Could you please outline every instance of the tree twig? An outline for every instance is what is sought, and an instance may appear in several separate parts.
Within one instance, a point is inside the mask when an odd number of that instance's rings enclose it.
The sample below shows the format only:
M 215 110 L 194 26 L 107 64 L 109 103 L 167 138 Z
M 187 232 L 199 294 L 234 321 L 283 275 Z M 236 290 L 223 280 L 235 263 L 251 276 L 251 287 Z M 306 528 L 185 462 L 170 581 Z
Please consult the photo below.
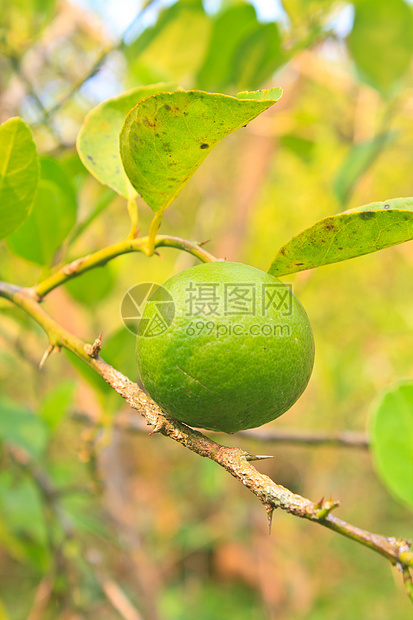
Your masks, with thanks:
M 0 287 L 0 295 L 25 310 L 45 331 L 51 344 L 68 349 L 89 365 L 98 374 L 135 410 L 139 412 L 148 424 L 154 427 L 152 433 L 160 433 L 172 439 L 200 456 L 209 458 L 221 466 L 253 493 L 266 508 L 270 521 L 273 509 L 280 508 L 298 517 L 315 522 L 371 549 L 382 555 L 402 571 L 406 587 L 409 586 L 413 561 L 413 555 L 410 551 L 411 541 L 404 539 L 374 534 L 345 522 L 332 514 L 332 510 L 338 507 L 338 502 L 333 500 L 313 502 L 277 484 L 267 476 L 256 470 L 249 460 L 251 455 L 239 448 L 226 447 L 205 436 L 204 434 L 166 416 L 154 402 L 140 390 L 139 386 L 107 363 L 99 356 L 95 358 L 88 355 L 85 349 L 85 343 L 62 327 L 42 308 L 33 291 L 1 282 Z
M 59 269 L 53 274 L 32 288 L 33 293 L 39 298 L 42 298 L 57 287 L 78 276 L 96 267 L 105 265 L 111 260 L 117 257 L 128 253 L 137 252 L 147 253 L 148 241 L 148 237 L 140 237 L 135 239 L 127 239 L 123 241 L 107 247 L 89 255 L 77 259 Z M 155 248 L 162 247 L 172 247 L 190 253 L 205 263 L 219 260 L 198 244 L 182 238 L 165 235 L 158 235 L 155 240 Z
M 267 443 L 277 443 L 310 446 L 327 446 L 368 449 L 369 445 L 368 439 L 365 433 L 349 431 L 343 431 L 335 433 L 331 433 L 324 431 L 301 431 L 294 429 L 290 430 L 284 429 L 265 431 L 249 430 L 237 432 L 237 438 Z M 122 411 L 116 417 L 114 421 L 114 426 L 122 431 L 137 433 L 146 433 L 147 429 L 144 420 L 141 419 L 126 411 Z M 95 425 L 97 420 L 84 411 L 78 411 L 73 414 L 73 418 L 82 422 Z M 223 433 L 214 433 L 215 434 L 220 435 Z

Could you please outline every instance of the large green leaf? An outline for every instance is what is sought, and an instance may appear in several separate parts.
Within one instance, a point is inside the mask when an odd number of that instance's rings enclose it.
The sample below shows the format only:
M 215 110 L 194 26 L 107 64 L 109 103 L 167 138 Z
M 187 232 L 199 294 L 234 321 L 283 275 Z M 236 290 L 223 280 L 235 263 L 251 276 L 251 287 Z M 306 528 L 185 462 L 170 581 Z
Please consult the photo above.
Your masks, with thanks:
M 128 61 L 131 72 L 140 83 L 147 83 L 157 81 L 184 80 L 194 74 L 203 60 L 208 43 L 211 29 L 211 18 L 206 14 L 201 0 L 181 0 L 161 11 L 156 24 L 144 30 L 142 34 L 124 50 Z
M 130 184 L 124 172 L 119 152 L 119 135 L 127 113 L 141 100 L 156 93 L 175 90 L 176 84 L 155 84 L 157 85 L 139 87 L 103 102 L 89 112 L 84 121 L 77 138 L 77 148 L 80 158 L 87 169 L 102 183 L 110 187 L 125 198 L 134 197 L 136 193 Z
M 20 118 L 11 118 L 0 126 L 0 240 L 6 237 L 17 229 L 28 216 L 32 207 L 36 194 L 39 176 L 39 160 L 30 129 Z
M 279 250 L 268 271 L 272 275 L 279 276 L 342 261 L 370 253 L 408 241 L 413 239 L 413 198 L 397 198 L 382 202 L 376 202 L 331 216 L 318 221 L 312 226 L 297 234 Z
M 11 401 L 1 398 L 0 401 L 0 441 L 5 441 L 24 449 L 35 457 L 39 456 L 43 451 L 46 445 L 47 439 L 47 433 L 46 428 L 42 420 L 37 416 Z
M 411 62 L 413 51 L 413 14 L 411 8 L 402 0 L 359 0 L 356 4 L 355 18 L 353 28 L 348 38 L 348 46 L 356 64 L 360 77 L 367 83 L 386 95 L 391 94 L 397 81 L 405 74 Z
M 56 251 L 60 246 L 74 225 L 76 220 L 77 205 L 75 192 L 70 180 L 64 170 L 57 161 L 47 158 L 41 158 L 41 177 L 35 202 L 31 213 L 19 230 L 9 237 L 8 242 L 12 251 L 25 259 L 37 264 L 46 266 L 50 264 Z
M 120 151 L 125 171 L 134 187 L 155 212 L 162 213 L 177 196 L 211 150 L 220 140 L 235 130 L 247 124 L 275 103 L 281 97 L 282 91 L 280 87 L 256 93 L 243 93 L 243 98 L 234 97 L 197 91 L 179 91 L 155 95 L 142 101 L 129 112 L 120 136 Z
M 233 5 L 221 12 L 215 17 L 208 50 L 197 77 L 197 85 L 200 89 L 221 91 L 232 84 L 237 77 L 234 73 L 233 64 L 235 52 L 239 48 L 243 41 L 251 32 L 255 32 L 259 26 L 255 10 L 251 4 L 241 4 Z
M 413 381 L 400 383 L 388 389 L 375 404 L 372 414 L 370 426 L 371 449 L 374 465 L 381 478 L 391 493 L 400 500 L 413 508 Z
M 344 205 L 347 201 L 351 193 L 358 181 L 372 165 L 383 149 L 393 142 L 399 133 L 394 131 L 377 136 L 371 140 L 353 145 L 346 156 L 334 182 L 334 190 L 341 203 Z

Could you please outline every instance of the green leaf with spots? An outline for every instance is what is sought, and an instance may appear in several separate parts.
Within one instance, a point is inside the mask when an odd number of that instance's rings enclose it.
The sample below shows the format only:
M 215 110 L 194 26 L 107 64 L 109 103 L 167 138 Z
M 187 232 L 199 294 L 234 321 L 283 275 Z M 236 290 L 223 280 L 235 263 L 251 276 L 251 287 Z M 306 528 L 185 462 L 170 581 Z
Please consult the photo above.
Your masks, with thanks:
M 120 136 L 120 151 L 125 171 L 134 187 L 141 195 L 154 212 L 162 213 L 177 196 L 208 154 L 220 140 L 237 129 L 247 124 L 275 103 L 281 96 L 283 90 L 279 88 L 261 92 L 259 101 L 256 93 L 252 93 L 250 98 L 245 94 L 240 98 L 200 91 L 179 91 L 155 95 L 142 101 L 129 112 Z
M 404 0 L 359 0 L 356 4 L 355 16 L 353 28 L 347 40 L 349 50 L 353 57 L 361 79 L 385 95 L 391 95 L 394 91 L 398 82 L 407 71 L 410 65 L 413 53 L 413 15 L 412 10 Z
M 41 159 L 41 177 L 33 209 L 25 222 L 8 240 L 8 244 L 11 250 L 16 254 L 35 264 L 49 266 L 56 252 L 76 222 L 77 204 L 75 191 L 70 179 L 61 165 L 55 160 L 46 157 Z
M 176 84 L 161 84 L 139 87 L 103 102 L 89 112 L 86 117 L 77 138 L 77 149 L 81 160 L 90 173 L 98 179 L 101 183 L 110 187 L 125 198 L 136 196 L 136 192 L 131 186 L 124 171 L 119 152 L 119 135 L 127 113 L 140 101 L 158 92 L 168 92 L 177 88 Z
M 373 409 L 370 422 L 370 428 L 371 452 L 376 471 L 388 489 L 393 495 L 404 503 L 413 508 L 413 381 L 396 384 L 388 389 L 376 402 Z
M 29 128 L 22 119 L 16 117 L 8 120 L 0 126 L 0 240 L 5 238 L 19 227 L 29 215 L 35 199 L 39 176 L 39 160 L 36 148 Z
M 376 202 L 321 219 L 312 226 L 297 234 L 279 250 L 268 271 L 271 274 L 278 277 L 304 270 L 347 260 L 393 246 L 413 239 L 413 198 L 397 198 L 382 202 Z

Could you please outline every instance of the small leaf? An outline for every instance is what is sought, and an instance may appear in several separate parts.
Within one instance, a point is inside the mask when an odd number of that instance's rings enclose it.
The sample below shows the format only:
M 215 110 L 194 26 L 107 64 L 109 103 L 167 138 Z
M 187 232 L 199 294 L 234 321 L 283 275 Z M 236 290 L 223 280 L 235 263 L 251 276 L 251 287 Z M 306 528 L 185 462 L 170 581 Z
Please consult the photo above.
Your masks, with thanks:
M 397 198 L 382 202 L 376 202 L 331 216 L 318 221 L 312 226 L 297 234 L 279 250 L 268 271 L 271 275 L 281 276 L 312 268 L 343 261 L 393 246 L 413 239 L 413 198 Z
M 22 119 L 16 117 L 8 120 L 0 126 L 0 240 L 6 237 L 17 229 L 24 221 L 28 217 L 35 199 L 39 176 L 39 160 L 30 129 Z
M 132 188 L 124 171 L 119 152 L 119 135 L 127 113 L 141 100 L 153 94 L 177 89 L 175 84 L 155 84 L 157 85 L 139 87 L 103 102 L 89 112 L 84 121 L 77 139 L 77 149 L 81 160 L 90 173 L 102 183 L 110 187 L 125 198 L 136 196 L 136 192 Z
M 393 142 L 398 135 L 398 132 L 395 131 L 377 136 L 371 140 L 353 145 L 346 156 L 334 182 L 334 191 L 343 206 L 347 201 L 356 184 L 361 177 L 372 165 L 383 149 Z
M 379 475 L 391 493 L 404 503 L 413 508 L 413 382 L 407 381 L 390 387 L 375 404 L 372 413 L 370 424 L 371 450 L 374 465 Z
M 127 117 L 120 136 L 120 151 L 125 170 L 132 184 L 154 212 L 161 213 L 167 208 L 180 192 L 213 147 L 224 137 L 248 123 L 276 102 L 281 97 L 282 89 L 272 89 L 265 92 L 265 99 L 258 101 L 258 96 L 254 93 L 249 97 L 239 98 L 199 91 L 178 91 L 171 93 L 163 93 L 147 98 L 132 109 Z
M 5 441 L 23 448 L 33 456 L 36 457 L 42 453 L 46 445 L 47 437 L 46 429 L 42 420 L 37 416 L 11 401 L 1 398 L 0 401 L 0 440 Z
M 41 265 L 49 266 L 55 253 L 75 224 L 77 207 L 75 192 L 70 180 L 58 162 L 48 158 L 41 158 L 41 177 L 35 202 L 31 214 L 17 232 L 10 236 L 8 243 L 13 252 L 31 262 Z
M 75 381 L 62 381 L 50 391 L 43 400 L 39 412 L 40 417 L 46 423 L 50 430 L 55 430 L 61 420 L 66 413 L 68 408 L 72 404 L 75 386 Z
M 356 3 L 353 29 L 348 38 L 348 47 L 355 61 L 361 79 L 378 90 L 385 95 L 392 94 L 397 82 L 406 72 L 410 65 L 413 52 L 412 40 L 413 34 L 413 16 L 411 8 L 402 0 L 362 0 Z

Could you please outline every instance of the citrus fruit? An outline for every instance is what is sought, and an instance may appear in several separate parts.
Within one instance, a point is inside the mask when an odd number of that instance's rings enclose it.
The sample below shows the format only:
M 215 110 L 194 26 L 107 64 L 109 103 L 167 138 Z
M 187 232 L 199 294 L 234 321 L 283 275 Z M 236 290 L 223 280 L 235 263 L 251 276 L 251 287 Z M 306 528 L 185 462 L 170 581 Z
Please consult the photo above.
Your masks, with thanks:
M 197 265 L 167 280 L 152 296 L 146 305 L 139 325 L 137 339 L 137 358 L 142 383 L 153 400 L 170 416 L 191 426 L 230 433 L 259 426 L 278 417 L 291 407 L 307 386 L 313 368 L 314 344 L 311 327 L 304 308 L 289 287 L 276 278 L 253 267 L 238 263 L 220 261 Z

